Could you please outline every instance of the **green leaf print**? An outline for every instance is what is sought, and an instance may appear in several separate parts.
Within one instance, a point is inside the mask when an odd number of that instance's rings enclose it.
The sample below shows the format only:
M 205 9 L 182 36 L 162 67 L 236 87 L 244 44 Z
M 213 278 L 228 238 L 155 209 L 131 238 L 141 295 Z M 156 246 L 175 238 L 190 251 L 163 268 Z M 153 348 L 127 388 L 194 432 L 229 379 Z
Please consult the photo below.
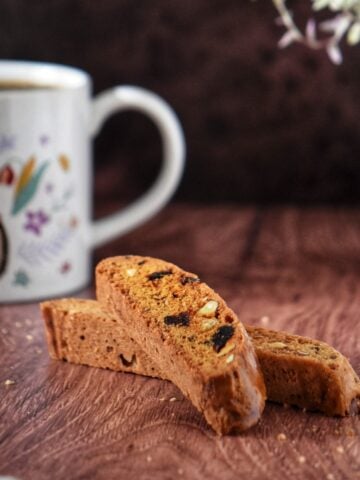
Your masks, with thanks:
M 46 162 L 38 168 L 29 181 L 25 187 L 17 193 L 15 199 L 12 211 L 12 214 L 15 215 L 18 213 L 28 204 L 35 194 L 39 185 L 39 183 L 43 175 L 49 164 L 50 163 Z

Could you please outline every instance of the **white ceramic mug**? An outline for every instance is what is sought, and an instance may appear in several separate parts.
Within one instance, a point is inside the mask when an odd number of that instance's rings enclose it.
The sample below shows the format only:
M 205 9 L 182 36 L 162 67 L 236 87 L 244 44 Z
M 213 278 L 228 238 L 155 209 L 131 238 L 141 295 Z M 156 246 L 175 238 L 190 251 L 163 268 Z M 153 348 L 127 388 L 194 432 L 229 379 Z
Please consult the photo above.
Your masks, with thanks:
M 172 109 L 157 95 L 136 87 L 126 86 L 115 87 L 98 95 L 95 99 L 91 99 L 91 79 L 85 72 L 66 66 L 32 62 L 0 61 L 0 302 L 24 301 L 68 294 L 88 284 L 91 277 L 91 252 L 93 248 L 140 225 L 161 209 L 176 189 L 183 170 L 185 149 L 182 129 Z M 92 223 L 92 182 L 91 141 L 110 114 L 126 109 L 137 109 L 149 116 L 159 128 L 163 143 L 163 167 L 153 186 L 135 202 L 120 212 Z

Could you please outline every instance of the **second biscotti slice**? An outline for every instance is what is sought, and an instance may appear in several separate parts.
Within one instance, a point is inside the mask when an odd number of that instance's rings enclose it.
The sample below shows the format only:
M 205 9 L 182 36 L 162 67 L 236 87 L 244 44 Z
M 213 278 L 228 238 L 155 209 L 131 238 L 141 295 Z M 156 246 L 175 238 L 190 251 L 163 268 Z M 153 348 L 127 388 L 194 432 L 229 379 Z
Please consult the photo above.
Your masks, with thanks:
M 265 386 L 253 347 L 244 327 L 222 298 L 195 275 L 165 261 L 148 257 L 127 256 L 105 259 L 96 267 L 96 284 L 98 300 L 122 323 L 126 318 L 126 331 L 151 358 L 163 375 L 173 381 L 201 412 L 216 432 L 222 434 L 237 430 L 245 430 L 257 422 L 263 410 L 265 402 Z
M 329 415 L 338 415 L 342 416 L 360 413 L 360 380 L 347 358 L 328 344 L 310 338 L 262 328 L 247 326 L 247 330 L 252 339 L 261 368 L 265 378 L 268 398 L 276 402 L 294 405 L 310 410 L 319 410 Z
M 156 377 L 161 376 L 151 360 L 127 334 L 122 325 L 118 324 L 117 320 L 104 309 L 99 302 L 92 300 L 69 298 L 44 301 L 40 306 L 45 325 L 45 333 L 50 357 L 54 359 L 65 360 L 72 363 L 83 364 L 95 367 L 106 368 L 117 371 L 121 371 Z

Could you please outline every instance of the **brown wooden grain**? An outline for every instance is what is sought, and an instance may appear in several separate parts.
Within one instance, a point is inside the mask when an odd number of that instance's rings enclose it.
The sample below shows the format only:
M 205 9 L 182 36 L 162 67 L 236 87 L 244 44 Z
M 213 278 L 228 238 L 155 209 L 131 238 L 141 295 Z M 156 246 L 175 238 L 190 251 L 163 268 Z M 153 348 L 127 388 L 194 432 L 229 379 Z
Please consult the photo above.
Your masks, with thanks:
M 0 306 L 0 474 L 12 474 L 23 480 L 102 479 L 236 479 L 355 479 L 360 478 L 360 418 L 336 419 L 268 403 L 259 425 L 241 435 L 219 438 L 209 429 L 201 416 L 173 385 L 167 382 L 51 361 L 46 352 L 42 324 L 36 304 Z M 308 209 L 304 210 L 290 208 L 259 210 L 253 208 L 172 206 L 145 226 L 97 252 L 97 259 L 106 255 L 134 253 L 163 257 L 197 273 L 223 295 L 244 321 L 313 336 L 331 343 L 349 357 L 356 371 L 360 374 L 360 213 L 355 210 Z M 93 296 L 90 288 L 80 293 L 86 297 Z M 7 379 L 15 380 L 15 385 L 4 386 Z M 284 440 L 277 438 L 280 433 L 286 435 Z

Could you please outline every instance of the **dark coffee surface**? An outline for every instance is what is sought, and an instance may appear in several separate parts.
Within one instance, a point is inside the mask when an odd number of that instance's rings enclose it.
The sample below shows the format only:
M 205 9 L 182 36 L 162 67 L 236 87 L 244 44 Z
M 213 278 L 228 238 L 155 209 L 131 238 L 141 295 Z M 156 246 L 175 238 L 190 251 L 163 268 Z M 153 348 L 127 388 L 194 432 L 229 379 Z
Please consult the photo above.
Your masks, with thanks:
M 43 84 L 39 83 L 25 82 L 26 81 L 17 80 L 1 81 L 0 79 L 0 91 L 4 90 L 8 91 L 19 90 L 40 90 L 57 89 L 61 88 L 60 86 Z
M 284 30 L 275 23 L 276 14 L 271 1 L 214 0 L 182 1 L 154 0 L 90 2 L 73 0 L 18 2 L 3 0 L 0 9 L 0 51 L 3 58 L 49 61 L 73 65 L 87 70 L 93 77 L 96 93 L 117 84 L 136 84 L 153 90 L 170 102 L 177 112 L 184 127 L 188 148 L 188 161 L 184 179 L 177 197 L 189 201 L 217 202 L 222 200 L 235 201 L 323 203 L 360 202 L 360 137 L 359 106 L 360 47 L 343 47 L 345 60 L 342 66 L 334 67 L 323 52 L 312 51 L 302 46 L 293 46 L 283 50 L 278 49 L 277 43 Z M 151 181 L 160 165 L 161 149 L 159 138 L 153 125 L 140 114 L 128 112 L 112 118 L 96 142 L 96 187 L 98 196 L 129 200 L 142 192 Z M 291 6 L 302 27 L 309 13 L 307 8 L 311 3 L 293 0 Z

